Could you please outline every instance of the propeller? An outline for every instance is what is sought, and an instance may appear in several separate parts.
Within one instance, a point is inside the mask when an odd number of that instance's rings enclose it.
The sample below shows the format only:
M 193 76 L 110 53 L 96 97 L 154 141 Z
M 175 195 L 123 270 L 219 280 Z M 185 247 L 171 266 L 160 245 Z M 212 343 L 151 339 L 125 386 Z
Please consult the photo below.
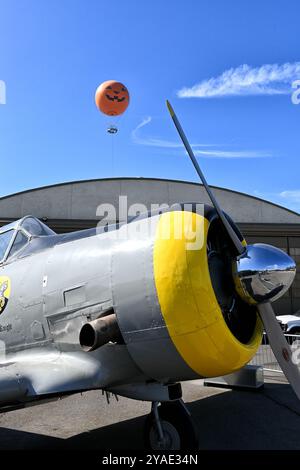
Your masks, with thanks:
M 224 229 L 232 242 L 235 253 L 235 257 L 232 264 L 232 273 L 237 292 L 241 298 L 249 304 L 256 305 L 268 337 L 271 348 L 281 368 L 298 398 L 300 399 L 300 373 L 297 365 L 292 362 L 292 352 L 277 320 L 271 303 L 281 297 L 290 288 L 296 273 L 296 266 L 293 259 L 280 249 L 266 244 L 256 244 L 244 246 L 233 229 L 220 207 L 211 189 L 207 183 L 179 121 L 171 105 L 167 99 L 167 106 L 175 126 L 199 177 L 219 217 Z

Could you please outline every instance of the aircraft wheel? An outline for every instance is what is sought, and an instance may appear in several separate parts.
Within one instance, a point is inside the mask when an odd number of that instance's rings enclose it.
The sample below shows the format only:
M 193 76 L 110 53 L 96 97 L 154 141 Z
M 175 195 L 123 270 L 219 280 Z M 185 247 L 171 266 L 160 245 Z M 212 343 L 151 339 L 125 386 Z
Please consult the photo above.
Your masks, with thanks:
M 172 402 L 166 402 L 157 407 L 163 438 L 161 440 L 159 433 L 154 411 L 152 411 L 147 417 L 145 425 L 145 448 L 152 450 L 196 450 L 198 447 L 198 442 L 194 424 L 190 415 L 181 401 L 176 401 Z

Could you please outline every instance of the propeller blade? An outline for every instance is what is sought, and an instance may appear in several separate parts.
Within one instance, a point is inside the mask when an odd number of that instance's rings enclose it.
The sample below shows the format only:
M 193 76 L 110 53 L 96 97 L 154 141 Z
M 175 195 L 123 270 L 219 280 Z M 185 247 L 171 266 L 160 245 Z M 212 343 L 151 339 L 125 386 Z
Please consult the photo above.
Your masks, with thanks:
M 221 221 L 225 229 L 229 236 L 232 241 L 238 255 L 241 255 L 245 251 L 245 247 L 244 247 L 233 229 L 225 216 L 206 181 L 189 143 L 174 111 L 171 105 L 167 99 L 166 103 L 171 116 L 175 126 L 183 143 L 188 154 L 200 179 L 204 186 L 213 205 L 216 210 Z
M 298 366 L 292 362 L 292 352 L 290 347 L 287 342 L 285 337 L 277 320 L 272 305 L 269 303 L 265 303 L 258 305 L 258 310 L 263 323 L 273 352 L 282 370 L 298 398 L 300 399 L 300 374 Z

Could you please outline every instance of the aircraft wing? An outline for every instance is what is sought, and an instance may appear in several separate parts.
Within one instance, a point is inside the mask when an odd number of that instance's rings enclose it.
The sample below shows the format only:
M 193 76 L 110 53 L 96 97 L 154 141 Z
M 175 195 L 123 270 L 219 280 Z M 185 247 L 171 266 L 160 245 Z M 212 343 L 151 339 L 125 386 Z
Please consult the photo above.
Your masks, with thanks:
M 104 388 L 108 383 L 117 384 L 123 381 L 122 373 L 135 376 L 137 371 L 130 363 L 124 351 L 119 351 L 114 348 L 107 348 L 106 354 L 102 354 L 101 361 L 96 355 L 83 353 L 79 351 L 69 352 L 62 352 L 56 351 L 50 352 L 32 350 L 28 353 L 24 352 L 16 355 L 13 360 L 0 361 L 0 407 L 11 405 L 49 396 L 54 396 L 91 389 Z

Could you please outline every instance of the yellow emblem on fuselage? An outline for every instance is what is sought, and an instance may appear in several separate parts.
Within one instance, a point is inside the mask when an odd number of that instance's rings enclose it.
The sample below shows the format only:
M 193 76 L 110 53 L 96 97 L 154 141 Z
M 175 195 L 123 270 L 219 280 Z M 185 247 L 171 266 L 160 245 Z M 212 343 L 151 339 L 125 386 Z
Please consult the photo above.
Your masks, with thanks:
M 3 312 L 6 306 L 10 296 L 11 286 L 10 279 L 6 276 L 0 276 L 0 314 Z

